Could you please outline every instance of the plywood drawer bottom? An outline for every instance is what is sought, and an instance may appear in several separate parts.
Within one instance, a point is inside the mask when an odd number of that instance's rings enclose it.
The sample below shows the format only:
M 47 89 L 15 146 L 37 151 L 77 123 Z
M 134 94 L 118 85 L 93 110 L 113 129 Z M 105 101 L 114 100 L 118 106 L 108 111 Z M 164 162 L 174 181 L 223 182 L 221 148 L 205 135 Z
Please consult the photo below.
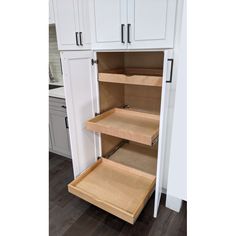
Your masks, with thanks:
M 134 223 L 154 190 L 155 182 L 155 176 L 118 163 L 102 158 L 87 169 L 78 177 L 68 185 L 69 192 L 116 216 L 132 224 Z

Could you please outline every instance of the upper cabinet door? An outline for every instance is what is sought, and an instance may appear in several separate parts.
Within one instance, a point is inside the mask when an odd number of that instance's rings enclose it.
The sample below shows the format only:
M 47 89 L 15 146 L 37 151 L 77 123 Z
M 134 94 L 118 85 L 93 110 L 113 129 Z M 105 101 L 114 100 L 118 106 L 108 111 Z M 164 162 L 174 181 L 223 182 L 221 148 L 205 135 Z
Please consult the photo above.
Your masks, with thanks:
M 87 34 L 89 27 L 84 27 L 83 20 L 85 23 L 87 19 L 83 19 L 84 14 L 89 14 L 88 10 L 83 12 L 84 5 L 86 5 L 85 0 L 53 0 L 54 11 L 55 15 L 55 19 L 57 35 L 58 47 L 59 50 L 79 50 L 88 49 L 90 45 L 90 40 L 89 42 Z M 86 28 L 86 32 L 82 31 L 82 27 L 84 31 Z M 89 20 L 88 22 L 87 24 L 89 24 Z
M 174 39 L 175 20 L 176 4 L 176 0 L 129 0 L 128 3 L 128 36 L 129 40 L 128 44 L 128 48 L 133 49 L 143 49 L 147 48 L 151 49 L 160 48 L 172 48 Z
M 94 14 L 93 19 L 95 28 L 93 38 L 94 36 L 94 42 L 93 49 L 127 49 L 126 38 L 126 34 L 127 12 L 127 0 L 93 0 L 93 5 L 94 9 L 93 10 Z

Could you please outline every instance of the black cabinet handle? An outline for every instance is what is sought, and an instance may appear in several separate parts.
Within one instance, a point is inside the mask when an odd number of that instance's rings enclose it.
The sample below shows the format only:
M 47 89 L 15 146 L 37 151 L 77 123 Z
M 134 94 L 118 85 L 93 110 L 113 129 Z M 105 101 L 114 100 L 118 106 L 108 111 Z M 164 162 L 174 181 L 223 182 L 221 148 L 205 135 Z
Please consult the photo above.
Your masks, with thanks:
M 83 46 L 82 39 L 82 32 L 79 32 L 80 45 Z
M 80 46 L 78 42 L 78 32 L 75 32 L 76 41 L 76 45 L 79 46 Z
M 124 28 L 125 24 L 121 24 L 121 42 L 124 43 L 125 43 L 124 40 Z
M 131 43 L 130 38 L 130 30 L 131 24 L 127 24 L 127 42 L 130 43 Z
M 67 106 L 63 105 L 61 107 L 66 109 L 66 107 Z
M 172 81 L 173 67 L 174 59 L 170 59 L 166 60 L 171 62 L 171 68 L 170 75 L 170 79 L 165 82 L 167 83 L 171 83 Z
M 67 129 L 69 128 L 68 123 L 68 117 L 66 115 L 65 120 L 65 125 Z

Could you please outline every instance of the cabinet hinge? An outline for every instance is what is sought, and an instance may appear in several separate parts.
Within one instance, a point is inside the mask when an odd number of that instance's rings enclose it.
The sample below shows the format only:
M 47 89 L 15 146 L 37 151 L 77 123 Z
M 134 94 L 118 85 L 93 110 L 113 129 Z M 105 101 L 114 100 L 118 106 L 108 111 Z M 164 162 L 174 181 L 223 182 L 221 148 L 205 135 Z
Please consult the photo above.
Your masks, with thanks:
M 95 63 L 98 64 L 98 60 L 91 59 L 91 64 L 94 65 Z

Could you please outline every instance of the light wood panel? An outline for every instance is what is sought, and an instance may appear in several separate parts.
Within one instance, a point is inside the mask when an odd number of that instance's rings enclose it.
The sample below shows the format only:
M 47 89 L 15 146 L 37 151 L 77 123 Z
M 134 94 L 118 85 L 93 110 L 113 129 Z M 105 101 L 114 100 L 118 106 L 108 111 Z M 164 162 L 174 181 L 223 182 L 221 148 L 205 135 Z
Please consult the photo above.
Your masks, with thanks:
M 104 134 L 101 134 L 101 139 L 102 151 L 102 155 L 104 155 L 109 152 L 122 141 L 122 139 L 117 137 L 112 136 Z
M 163 71 L 162 68 L 149 68 L 137 67 L 139 68 L 131 67 L 124 67 L 124 71 L 126 75 L 143 75 L 158 76 L 162 76 Z
M 136 143 L 131 142 L 124 145 L 116 151 L 113 155 L 109 157 L 109 160 L 111 160 L 125 165 L 145 172 L 154 175 L 156 175 L 157 158 L 157 148 L 152 148 L 145 145 L 138 144 Z
M 142 68 L 163 68 L 163 63 L 164 53 L 159 51 L 160 52 L 125 52 L 124 55 L 124 65 L 125 67 Z
M 98 65 L 98 70 L 99 72 L 103 72 L 109 70 L 120 68 L 123 68 L 124 66 L 124 53 L 120 52 L 99 52 L 97 53 Z
M 68 185 L 68 190 L 73 194 L 126 221 L 132 224 L 134 223 L 154 190 L 155 180 L 155 176 L 120 164 L 106 159 L 102 158 L 86 170 L 78 177 Z
M 161 87 L 142 86 L 132 85 L 125 85 L 124 96 L 124 103 L 129 105 L 129 107 L 138 110 L 142 111 L 143 110 L 151 113 L 160 114 L 161 94 Z
M 150 86 L 154 86 L 161 87 L 162 85 L 162 76 L 158 76 L 140 75 L 131 75 L 127 76 L 126 74 L 119 74 L 103 73 L 99 73 L 99 81 L 104 82 L 118 83 L 125 84 L 143 85 Z
M 152 145 L 154 139 L 158 136 L 159 128 L 159 115 L 150 114 L 141 112 L 131 111 L 127 109 L 121 109 L 115 108 L 108 111 L 86 122 L 86 128 L 92 131 L 98 132 L 117 137 L 129 140 L 148 145 Z
M 125 98 L 124 93 L 124 86 L 123 84 L 105 83 L 99 83 L 99 87 L 100 103 L 100 111 L 101 113 L 108 110 L 116 107 L 120 107 L 124 105 L 125 104 L 124 101 Z

